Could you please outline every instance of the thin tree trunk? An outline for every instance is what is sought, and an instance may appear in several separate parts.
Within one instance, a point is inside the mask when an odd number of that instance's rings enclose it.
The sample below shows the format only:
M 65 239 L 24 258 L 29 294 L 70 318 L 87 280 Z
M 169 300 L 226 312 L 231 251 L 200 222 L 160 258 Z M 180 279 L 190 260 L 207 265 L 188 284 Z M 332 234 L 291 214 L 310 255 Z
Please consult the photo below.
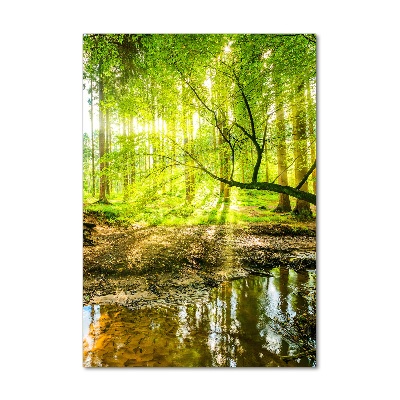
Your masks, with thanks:
M 316 168 L 315 168 L 312 173 L 312 180 L 313 190 L 314 194 L 317 194 L 317 189 L 316 185 L 317 183 Z M 314 141 L 310 143 L 311 160 L 315 159 L 314 160 L 316 159 L 316 145 L 315 141 Z
M 95 197 L 95 170 L 94 149 L 94 140 L 93 119 L 93 82 L 91 78 L 90 82 L 91 86 L 91 107 L 90 111 L 91 115 L 91 153 L 92 173 L 92 197 Z
M 220 176 L 225 179 L 229 179 L 229 165 L 230 167 L 229 158 L 229 149 L 225 139 L 221 133 L 220 133 L 218 138 L 220 150 Z M 228 184 L 220 182 L 220 197 L 224 196 L 224 201 L 228 201 L 230 196 L 230 188 Z M 222 131 L 226 136 L 226 116 L 223 111 L 219 122 Z
M 286 163 L 287 156 L 285 127 L 284 114 L 281 104 L 277 105 L 276 122 L 278 134 L 277 141 L 277 151 L 278 173 L 278 184 L 285 186 L 289 185 L 288 184 L 287 167 L 287 161 Z M 290 200 L 288 195 L 280 193 L 278 206 L 273 210 L 276 212 L 290 212 L 291 210 Z
M 148 140 L 148 144 L 149 164 L 149 177 L 152 188 L 154 188 L 154 180 L 152 172 L 154 165 L 153 150 L 154 142 L 153 138 L 155 137 L 154 130 L 155 132 L 154 115 L 155 114 L 152 114 L 152 118 L 149 125 Z
M 106 154 L 109 154 L 110 150 L 110 145 L 109 140 L 110 132 L 109 134 L 110 128 L 109 114 L 109 110 L 107 107 L 106 112 L 106 116 L 105 114 L 106 122 L 105 141 L 105 150 Z M 110 194 L 110 182 L 109 184 L 110 179 L 107 175 L 106 177 L 106 195 L 109 196 Z M 109 166 L 109 162 L 106 162 L 105 165 L 106 170 L 108 171 Z
M 218 137 L 219 152 L 220 164 L 220 171 L 219 175 L 224 178 L 226 179 L 226 177 L 224 173 L 224 165 L 223 146 L 223 138 L 221 134 L 219 134 Z M 225 183 L 221 182 L 220 183 L 220 196 L 221 198 L 224 194 Z
M 111 153 L 112 149 L 112 133 L 110 121 L 108 123 L 108 153 Z M 108 181 L 109 192 L 112 193 L 113 191 L 113 182 L 111 178 L 109 176 L 107 183 Z
M 167 124 L 167 135 L 172 139 L 171 142 L 171 148 L 170 150 L 172 154 L 171 160 L 176 160 L 176 141 L 177 123 L 175 115 L 171 116 L 170 126 L 173 128 L 169 129 Z M 174 180 L 175 166 L 173 161 L 171 162 L 170 171 L 170 177 L 169 182 L 170 180 L 169 188 L 170 192 L 174 192 L 175 191 L 174 186 Z
M 308 137 L 310 145 L 311 161 L 316 160 L 316 134 L 314 131 L 314 122 L 311 114 L 310 111 L 313 107 L 311 95 L 311 91 L 310 84 L 308 81 L 307 90 L 307 101 L 308 109 L 309 111 L 307 116 L 308 124 Z M 313 193 L 316 194 L 316 169 L 314 169 L 312 173 L 312 179 Z
M 130 168 L 130 180 L 131 184 L 135 183 L 136 179 L 136 168 L 135 164 L 136 164 L 135 144 L 133 139 L 134 137 L 133 117 L 131 115 L 129 118 L 129 126 L 130 128 L 129 133 L 129 137 L 131 141 L 132 139 L 132 143 L 129 143 L 131 149 L 130 154 L 130 158 L 129 162 Z
M 164 178 L 164 172 L 166 168 L 166 161 L 165 157 L 166 149 L 165 150 L 166 144 L 164 143 L 165 131 L 164 126 L 164 122 L 161 118 L 161 122 L 159 122 L 159 125 L 161 125 L 159 134 L 160 150 L 160 154 L 162 155 L 162 159 L 160 160 L 162 167 L 163 175 L 161 184 L 162 188 L 162 194 L 165 195 L 166 191 L 166 182 Z
M 246 182 L 245 181 L 245 165 L 243 157 L 241 159 L 242 178 L 242 183 Z
M 192 158 L 190 158 L 189 163 L 191 167 L 189 171 L 189 175 L 190 191 L 191 200 L 193 200 L 195 192 L 195 174 L 194 163 Z M 193 132 L 194 134 L 193 115 L 189 113 L 189 130 L 188 134 L 189 138 L 189 150 L 191 154 L 195 156 L 193 142 L 194 144 L 194 137 Z
M 100 168 L 100 185 L 99 198 L 98 202 L 103 203 L 108 203 L 106 196 L 106 177 L 104 173 L 105 165 L 103 158 L 105 154 L 105 121 L 104 114 L 102 108 L 102 104 L 104 100 L 104 85 L 102 75 L 102 65 L 100 62 L 99 69 L 100 70 L 99 77 L 99 146 Z
M 302 179 L 308 170 L 307 163 L 307 146 L 306 123 L 306 116 L 304 100 L 304 83 L 301 83 L 297 89 L 297 97 L 293 105 L 293 133 L 294 145 L 295 167 L 295 175 L 296 185 L 301 182 Z M 294 211 L 297 214 L 301 214 L 307 216 L 311 215 L 310 203 L 297 199 Z M 300 190 L 308 192 L 308 183 L 307 181 L 301 186 Z
M 128 149 L 128 139 L 126 122 L 126 118 L 124 116 L 123 118 L 123 125 L 122 123 L 124 139 L 124 144 L 125 150 L 124 148 L 123 175 L 123 201 L 125 202 L 128 200 L 129 196 L 128 191 L 129 193 L 129 163 L 127 155 Z
M 191 160 L 185 153 L 185 184 L 186 202 L 190 204 L 193 198 L 192 193 L 191 170 L 190 166 Z M 186 112 L 184 115 L 183 131 L 184 133 L 184 146 L 185 152 L 190 153 L 190 144 L 189 139 L 190 135 L 189 130 L 191 125 L 188 119 L 188 115 Z

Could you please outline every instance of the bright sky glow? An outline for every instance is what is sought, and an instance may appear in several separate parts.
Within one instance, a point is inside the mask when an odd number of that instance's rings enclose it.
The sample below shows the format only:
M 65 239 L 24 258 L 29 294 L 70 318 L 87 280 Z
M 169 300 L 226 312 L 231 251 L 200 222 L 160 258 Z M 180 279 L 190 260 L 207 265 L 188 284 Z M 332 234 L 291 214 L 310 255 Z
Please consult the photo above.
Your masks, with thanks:
M 203 85 L 209 89 L 210 90 L 211 90 L 212 84 L 212 82 L 210 78 L 209 77 L 204 81 Z
M 269 50 L 267 51 L 264 53 L 263 53 L 262 57 L 263 59 L 267 59 L 271 54 L 271 52 L 273 51 Z
M 230 47 L 233 42 L 231 40 L 224 48 L 224 52 L 226 53 L 230 53 L 231 51 L 231 47 Z

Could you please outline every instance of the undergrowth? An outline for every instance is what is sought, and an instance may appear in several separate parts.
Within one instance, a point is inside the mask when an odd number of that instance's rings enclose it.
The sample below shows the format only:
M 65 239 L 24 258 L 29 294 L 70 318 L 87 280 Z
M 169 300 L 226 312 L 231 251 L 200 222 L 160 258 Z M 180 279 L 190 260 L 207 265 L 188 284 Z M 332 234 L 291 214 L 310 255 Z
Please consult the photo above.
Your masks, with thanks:
M 278 202 L 278 194 L 266 191 L 247 190 L 232 188 L 229 201 L 219 197 L 218 188 L 211 189 L 205 188 L 199 190 L 190 204 L 185 201 L 184 193 L 178 191 L 174 195 L 158 193 L 157 191 L 147 191 L 127 201 L 119 197 L 109 197 L 110 204 L 104 204 L 96 203 L 94 198 L 84 197 L 84 213 L 92 215 L 103 222 L 111 224 L 126 225 L 139 224 L 145 226 L 163 225 L 168 226 L 193 225 L 238 224 L 258 223 L 287 224 L 300 227 L 312 219 L 300 218 L 292 213 L 286 213 L 280 214 L 273 211 Z M 293 209 L 296 201 L 292 200 Z

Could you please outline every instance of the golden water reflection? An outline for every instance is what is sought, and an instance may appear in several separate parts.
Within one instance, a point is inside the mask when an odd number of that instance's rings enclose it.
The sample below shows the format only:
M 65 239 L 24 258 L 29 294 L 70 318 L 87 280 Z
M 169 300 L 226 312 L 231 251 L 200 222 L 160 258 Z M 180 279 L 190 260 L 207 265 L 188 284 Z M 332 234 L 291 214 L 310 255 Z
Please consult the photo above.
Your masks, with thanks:
M 200 302 L 189 305 L 133 310 L 118 305 L 103 305 L 85 306 L 83 310 L 83 362 L 86 367 L 172 366 L 189 367 L 197 367 L 210 366 L 219 367 L 312 366 L 307 359 L 287 364 L 280 359 L 279 355 L 290 355 L 294 353 L 290 345 L 271 329 L 270 320 L 280 312 L 295 313 L 307 307 L 306 301 L 295 292 L 302 286 L 315 284 L 315 272 L 297 274 L 292 271 L 277 268 L 273 270 L 273 277 L 251 276 L 247 278 L 224 283 L 210 293 L 209 302 Z

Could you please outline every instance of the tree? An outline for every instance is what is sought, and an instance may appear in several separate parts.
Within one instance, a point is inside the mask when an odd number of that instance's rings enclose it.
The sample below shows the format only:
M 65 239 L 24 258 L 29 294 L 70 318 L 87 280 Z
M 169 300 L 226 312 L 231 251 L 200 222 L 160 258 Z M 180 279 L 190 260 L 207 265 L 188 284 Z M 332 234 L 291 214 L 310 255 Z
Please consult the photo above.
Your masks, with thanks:
M 292 107 L 293 129 L 294 148 L 295 166 L 295 172 L 296 184 L 299 185 L 303 178 L 307 173 L 307 147 L 306 124 L 306 115 L 304 97 L 304 84 L 302 81 L 297 88 L 295 100 Z M 298 198 L 297 197 L 296 206 L 294 210 L 296 214 L 306 215 L 311 215 L 310 203 Z M 299 187 L 304 191 L 308 191 L 308 182 L 306 181 Z
M 117 86 L 121 87 L 133 71 L 132 59 L 132 54 L 137 54 L 140 41 L 140 35 L 96 34 L 90 34 L 83 37 L 84 69 L 84 78 L 97 79 L 98 87 L 99 109 L 99 147 L 100 169 L 99 202 L 104 203 L 108 203 L 106 193 L 109 188 L 106 170 L 108 166 L 106 160 L 111 141 L 111 137 L 108 120 L 110 104 L 115 96 L 115 90 Z
M 282 101 L 280 101 L 278 91 L 278 85 L 276 82 L 275 86 L 276 94 L 276 117 L 277 139 L 277 152 L 278 174 L 278 183 L 283 186 L 287 186 L 288 184 L 287 164 L 286 147 L 286 130 L 284 114 L 283 105 Z M 279 212 L 291 212 L 291 206 L 289 196 L 286 194 L 280 193 L 279 198 L 279 202 L 277 206 L 274 211 Z
M 315 75 L 315 43 L 312 35 L 84 35 L 85 73 L 96 81 L 99 97 L 100 201 L 106 201 L 106 175 L 110 184 L 116 179 L 115 187 L 138 185 L 150 182 L 154 191 L 170 182 L 170 188 L 183 182 L 188 203 L 194 196 L 197 170 L 219 182 L 225 198 L 229 197 L 229 187 L 274 191 L 280 194 L 287 210 L 288 195 L 315 205 L 317 195 L 308 192 L 306 183 L 296 187 L 308 170 L 303 158 L 305 150 L 299 142 L 310 140 L 310 129 L 315 118 L 315 102 L 307 100 L 307 108 L 297 94 L 292 94 L 301 82 L 309 82 Z M 295 186 L 288 186 L 290 172 L 286 160 L 285 150 L 288 128 L 283 107 L 293 103 L 293 137 L 297 142 L 297 177 Z M 116 138 L 118 145 L 111 150 L 110 120 L 113 114 L 128 125 L 122 132 L 128 132 L 126 139 Z M 266 159 L 267 143 L 270 149 L 276 148 L 276 164 L 273 155 L 269 152 L 270 161 Z M 260 170 L 263 165 L 268 173 L 265 182 L 260 182 Z M 279 183 L 269 182 L 269 175 L 276 172 Z
M 91 130 L 91 151 L 92 179 L 92 196 L 95 197 L 95 168 L 94 149 L 94 138 L 93 121 L 94 117 L 93 116 L 93 81 L 94 80 L 90 79 L 90 110 Z
M 242 106 L 244 112 L 231 117 L 227 126 L 228 136 L 219 122 L 218 117 L 221 108 L 221 104 L 210 104 L 199 81 L 194 75 L 196 65 L 187 66 L 185 62 L 180 62 L 181 59 L 187 60 L 191 52 L 210 54 L 209 48 L 203 49 L 204 41 L 197 42 L 189 38 L 182 48 L 182 54 L 176 59 L 172 58 L 172 64 L 183 78 L 185 83 L 199 103 L 210 115 L 216 128 L 229 146 L 232 160 L 237 159 L 244 142 L 249 143 L 255 151 L 256 157 L 253 167 L 251 182 L 242 183 L 235 180 L 233 174 L 235 165 L 233 161 L 230 177 L 226 178 L 214 172 L 213 167 L 208 165 L 193 154 L 186 153 L 194 162 L 196 167 L 215 179 L 230 186 L 250 189 L 269 190 L 295 197 L 300 200 L 315 204 L 316 196 L 307 192 L 305 183 L 301 190 L 284 185 L 258 181 L 258 176 L 266 142 L 266 126 L 265 109 L 268 109 L 268 97 L 261 102 L 264 83 L 269 74 L 268 68 L 262 68 L 263 61 L 262 57 L 266 48 L 255 46 L 251 39 L 246 35 L 234 35 L 228 42 L 233 50 L 233 56 L 225 62 L 220 53 L 211 54 L 206 67 L 211 68 L 228 79 L 235 95 L 234 100 Z M 303 121 L 303 111 L 299 110 L 294 117 L 296 134 L 302 141 L 304 136 Z M 305 172 L 303 158 L 296 165 L 302 165 L 303 169 L 297 168 L 298 172 L 297 183 L 304 175 L 299 178 L 299 173 Z M 249 80 L 249 76 L 262 77 Z M 299 159 L 301 150 L 299 146 L 297 150 Z M 294 42 L 293 49 L 298 43 Z M 200 61 L 204 63 L 204 57 Z

